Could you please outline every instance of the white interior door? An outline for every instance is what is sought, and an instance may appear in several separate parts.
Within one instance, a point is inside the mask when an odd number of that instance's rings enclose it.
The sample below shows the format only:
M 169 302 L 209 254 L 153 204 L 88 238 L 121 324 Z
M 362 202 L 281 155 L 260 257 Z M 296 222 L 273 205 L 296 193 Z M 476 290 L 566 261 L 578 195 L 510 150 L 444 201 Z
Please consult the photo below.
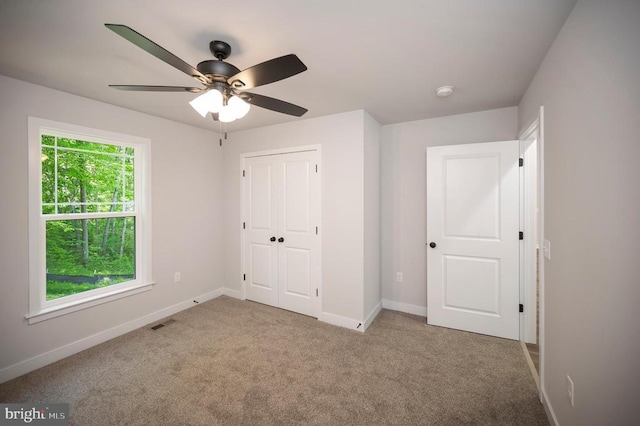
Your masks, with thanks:
M 278 211 L 277 200 L 277 166 L 271 156 L 247 158 L 244 165 L 245 177 L 244 199 L 245 219 L 244 246 L 245 294 L 247 299 L 274 306 L 278 304 L 278 291 L 277 238 L 278 228 L 277 215 Z
M 245 219 L 244 246 L 245 294 L 247 299 L 311 316 L 318 317 L 320 310 L 318 292 L 320 281 L 320 249 L 318 231 L 320 211 L 319 179 L 317 169 L 318 151 L 305 151 L 284 154 L 250 157 L 245 159 L 244 215 Z
M 513 339 L 519 339 L 519 171 L 518 167 L 519 141 L 499 142 L 435 147 L 427 148 L 427 265 L 427 303 L 429 324 Z
M 318 238 L 315 227 L 319 225 L 319 201 L 318 176 L 315 170 L 317 151 L 290 153 L 280 157 L 279 167 L 278 202 L 279 207 L 278 222 L 278 265 L 279 307 L 312 316 L 318 317 L 318 299 L 317 290 L 319 286 L 320 271 Z

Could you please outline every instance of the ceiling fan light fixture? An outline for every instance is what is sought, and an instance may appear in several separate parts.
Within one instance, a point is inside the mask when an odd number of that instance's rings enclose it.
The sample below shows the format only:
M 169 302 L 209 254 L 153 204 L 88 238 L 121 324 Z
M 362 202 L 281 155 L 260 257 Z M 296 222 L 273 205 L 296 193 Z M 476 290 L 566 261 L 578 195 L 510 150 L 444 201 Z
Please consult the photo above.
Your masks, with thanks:
M 237 96 L 232 96 L 228 101 L 228 106 L 231 110 L 236 119 L 242 118 L 249 112 L 250 108 L 250 104 L 245 101 L 241 98 Z
M 228 123 L 233 121 L 237 118 L 234 112 L 233 107 L 229 105 L 225 105 L 220 109 L 218 118 L 221 122 Z
M 209 112 L 216 113 L 222 109 L 223 105 L 223 96 L 221 92 L 215 89 L 212 89 L 201 95 L 189 102 L 192 107 L 204 118 Z

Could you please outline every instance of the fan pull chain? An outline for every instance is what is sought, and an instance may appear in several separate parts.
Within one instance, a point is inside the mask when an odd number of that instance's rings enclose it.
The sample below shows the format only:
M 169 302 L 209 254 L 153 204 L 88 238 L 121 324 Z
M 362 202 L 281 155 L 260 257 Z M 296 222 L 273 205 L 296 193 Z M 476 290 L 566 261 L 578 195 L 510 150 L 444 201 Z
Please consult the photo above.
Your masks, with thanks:
M 219 130 L 219 136 L 220 134 L 219 141 L 219 145 L 222 146 L 223 144 L 223 139 L 222 135 L 224 134 L 224 138 L 225 142 L 228 138 L 227 125 L 227 123 L 224 123 L 224 133 L 223 130 L 223 126 L 222 121 L 218 120 Z
M 219 126 L 219 133 L 220 137 L 219 141 L 219 145 L 222 146 L 222 123 L 219 121 L 218 120 Z

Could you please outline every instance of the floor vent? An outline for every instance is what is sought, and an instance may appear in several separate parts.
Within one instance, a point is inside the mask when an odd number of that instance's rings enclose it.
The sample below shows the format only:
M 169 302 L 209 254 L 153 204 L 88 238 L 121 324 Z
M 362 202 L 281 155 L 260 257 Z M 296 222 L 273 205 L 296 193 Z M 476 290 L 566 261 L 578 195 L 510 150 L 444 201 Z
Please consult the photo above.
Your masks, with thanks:
M 165 326 L 175 322 L 175 320 L 173 319 L 168 319 L 163 322 L 150 327 L 150 329 L 155 331 Z

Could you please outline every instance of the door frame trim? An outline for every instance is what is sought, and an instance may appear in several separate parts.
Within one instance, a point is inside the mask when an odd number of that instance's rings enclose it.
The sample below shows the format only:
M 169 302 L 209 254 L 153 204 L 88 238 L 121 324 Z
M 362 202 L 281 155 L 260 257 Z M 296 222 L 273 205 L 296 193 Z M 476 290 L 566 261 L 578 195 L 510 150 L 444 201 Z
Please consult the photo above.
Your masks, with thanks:
M 246 300 L 246 283 L 243 279 L 246 253 L 245 253 L 243 228 L 241 223 L 246 222 L 245 215 L 245 203 L 244 199 L 245 187 L 245 180 L 243 174 L 246 159 L 251 158 L 280 155 L 303 152 L 316 151 L 318 158 L 318 190 L 319 204 L 318 219 L 320 232 L 318 232 L 318 260 L 320 264 L 320 275 L 318 281 L 317 319 L 321 319 L 323 310 L 322 247 L 322 166 L 322 156 L 321 145 L 317 144 L 315 145 L 308 145 L 285 147 L 274 149 L 242 153 L 240 154 L 239 163 L 240 195 L 240 209 L 239 228 L 240 254 L 241 258 L 239 276 L 241 292 L 241 300 Z
M 533 123 L 519 138 L 520 157 L 524 160 L 523 165 L 520 169 L 520 229 L 525 233 L 520 245 L 520 302 L 525 307 L 520 316 L 520 341 L 527 343 L 537 343 L 536 321 L 537 317 L 536 309 L 537 305 L 536 276 L 536 247 L 540 245 L 539 236 L 536 231 L 537 216 L 538 178 L 538 139 L 537 124 Z M 535 142 L 530 142 L 532 138 Z
M 545 184 L 544 163 L 544 106 L 540 106 L 538 112 L 523 129 L 520 133 L 518 139 L 521 140 L 533 131 L 537 132 L 537 166 L 538 216 L 538 221 L 537 238 L 540 245 L 540 250 L 538 251 L 539 267 L 538 277 L 539 281 L 539 334 L 538 338 L 539 352 L 539 384 L 538 388 L 540 401 L 544 404 L 545 374 L 545 275 L 545 263 L 543 246 L 545 235 L 545 205 L 544 188 Z

